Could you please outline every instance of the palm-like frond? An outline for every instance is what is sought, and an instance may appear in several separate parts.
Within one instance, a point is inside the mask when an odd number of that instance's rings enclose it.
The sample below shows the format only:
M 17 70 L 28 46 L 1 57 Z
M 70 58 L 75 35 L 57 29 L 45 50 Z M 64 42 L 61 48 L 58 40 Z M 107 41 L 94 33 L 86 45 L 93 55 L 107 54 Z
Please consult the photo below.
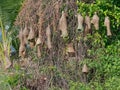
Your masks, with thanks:
M 23 0 L 0 0 L 0 14 L 2 18 L 2 22 L 3 20 L 5 25 L 6 24 L 12 26 L 15 19 L 19 11 L 19 9 Z

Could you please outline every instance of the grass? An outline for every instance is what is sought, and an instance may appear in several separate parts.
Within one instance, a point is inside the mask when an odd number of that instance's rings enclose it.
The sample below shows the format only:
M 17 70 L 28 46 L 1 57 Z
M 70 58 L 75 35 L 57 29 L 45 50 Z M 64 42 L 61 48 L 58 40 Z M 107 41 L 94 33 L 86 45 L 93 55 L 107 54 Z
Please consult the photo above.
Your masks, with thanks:
M 0 22 L 2 37 L 2 41 L 0 43 L 0 58 L 1 56 L 0 60 L 2 64 L 2 67 L 3 65 L 5 69 L 6 68 L 10 67 L 11 63 L 10 61 L 10 57 L 11 43 L 11 38 L 10 38 L 8 33 L 7 32 L 4 28 L 4 26 L 0 17 Z

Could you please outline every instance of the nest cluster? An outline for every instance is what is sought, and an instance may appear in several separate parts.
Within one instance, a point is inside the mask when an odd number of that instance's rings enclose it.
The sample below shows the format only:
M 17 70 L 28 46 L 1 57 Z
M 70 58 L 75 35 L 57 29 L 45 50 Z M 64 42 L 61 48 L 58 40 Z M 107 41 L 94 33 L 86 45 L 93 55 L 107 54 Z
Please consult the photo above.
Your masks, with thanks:
M 17 18 L 15 23 L 20 29 L 19 35 L 20 43 L 19 52 L 19 56 L 24 57 L 25 57 L 26 53 L 26 45 L 28 45 L 32 48 L 35 46 L 37 46 L 37 52 L 38 57 L 41 57 L 41 51 L 42 47 L 46 46 L 46 49 L 50 50 L 53 48 L 58 47 L 53 43 L 56 43 L 57 42 L 55 38 L 57 34 L 59 40 L 58 40 L 59 42 L 61 37 L 64 38 L 68 36 L 68 30 L 69 28 L 73 29 L 73 23 L 75 23 L 74 19 L 75 17 L 71 15 L 71 18 L 68 16 L 67 11 L 70 10 L 71 10 L 72 13 L 75 13 L 76 11 L 76 5 L 75 1 L 71 0 L 72 1 L 56 0 L 50 0 L 52 1 L 46 0 L 25 0 L 25 2 L 24 2 L 20 12 Z M 70 22 L 69 23 L 70 19 L 73 19 L 74 22 Z M 72 25 L 71 26 L 71 27 L 68 26 Z M 67 45 L 70 46 L 72 45 Z
M 59 59 L 64 60 L 68 59 L 71 55 L 75 57 L 76 60 L 80 60 L 85 57 L 86 51 L 88 51 L 84 48 L 86 48 L 83 44 L 81 40 L 77 41 L 76 38 L 78 34 L 77 31 L 80 31 L 79 36 L 85 36 L 89 33 L 93 34 L 92 33 L 91 24 L 93 24 L 94 28 L 97 30 L 99 30 L 99 18 L 96 12 L 94 14 L 91 20 L 87 14 L 85 17 L 85 19 L 81 14 L 77 14 L 77 8 L 76 1 L 74 0 L 25 0 L 25 1 L 17 18 L 15 23 L 20 29 L 19 35 L 20 43 L 19 52 L 19 56 L 23 58 L 26 56 L 26 49 L 29 45 L 30 48 L 32 48 L 36 47 L 37 55 L 37 56 L 41 58 L 45 57 L 45 59 L 53 60 L 53 64 L 54 62 L 55 64 L 54 59 L 61 60 Z M 105 21 L 104 23 L 107 28 L 107 35 L 110 36 L 111 36 L 110 27 L 110 22 L 109 17 L 105 17 Z M 88 72 L 88 70 L 83 68 L 83 72 Z M 84 65 L 85 68 L 88 68 L 86 67 L 88 66 Z M 81 31 L 83 31 L 82 35 L 81 32 Z

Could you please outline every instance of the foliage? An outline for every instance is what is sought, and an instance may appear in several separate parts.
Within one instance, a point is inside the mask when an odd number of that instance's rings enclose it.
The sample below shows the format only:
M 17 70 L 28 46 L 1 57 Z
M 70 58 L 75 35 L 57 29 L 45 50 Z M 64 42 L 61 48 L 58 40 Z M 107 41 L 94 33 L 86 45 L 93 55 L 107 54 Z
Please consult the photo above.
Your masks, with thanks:
M 2 17 L 3 24 L 5 25 L 9 25 L 10 27 L 14 25 L 13 24 L 18 13 L 22 2 L 24 0 L 16 0 L 18 1 L 14 0 L 0 0 L 0 17 Z
M 0 84 L 0 90 L 12 90 L 12 89 L 10 85 L 7 81 L 8 76 L 2 71 L 0 69 L 0 81 L 1 79 Z
M 91 87 L 94 88 L 96 88 L 96 90 L 107 90 L 105 89 L 114 90 L 119 90 L 119 86 L 120 82 L 118 78 L 119 78 L 120 72 L 120 62 L 119 64 L 120 56 L 120 33 L 119 29 L 120 25 L 120 8 L 114 4 L 113 4 L 112 0 L 111 1 L 107 0 L 96 0 L 94 3 L 90 4 L 82 2 L 77 1 L 78 5 L 78 12 L 82 14 L 84 17 L 87 13 L 91 18 L 93 16 L 94 12 L 97 12 L 99 17 L 100 17 L 100 29 L 97 31 L 95 31 L 92 27 L 93 31 L 93 35 L 88 35 L 84 40 L 85 44 L 90 47 L 92 47 L 87 50 L 87 58 L 86 56 L 82 63 L 87 63 L 89 67 L 89 71 L 88 78 L 89 84 L 88 82 L 87 86 L 90 86 L 89 89 L 84 89 L 87 90 L 91 89 Z M 106 34 L 106 30 L 104 26 L 104 19 L 106 15 L 110 17 L 111 27 L 112 32 L 113 36 L 112 37 L 108 37 Z
M 8 60 L 5 59 L 8 58 L 9 59 L 10 58 L 11 44 L 11 40 L 12 40 L 10 36 L 9 38 L 10 34 L 9 36 L 10 33 L 9 33 L 5 30 L 1 20 L 0 18 L 0 23 L 2 35 L 2 41 L 0 43 L 0 58 L 1 56 L 0 61 L 5 65 L 6 65 L 8 61 Z
M 20 10 L 20 8 L 22 4 L 22 2 L 25 0 L 0 0 L 0 16 L 2 20 L 2 22 L 5 27 L 7 26 L 9 31 L 11 32 L 12 39 L 13 38 L 15 38 L 11 40 L 13 41 L 11 42 L 13 47 L 14 47 L 17 52 L 18 52 L 19 41 L 18 40 L 16 37 L 17 33 L 18 35 L 17 30 L 19 29 L 16 29 L 13 27 L 15 19 L 16 19 L 16 17 L 18 14 Z M 1 36 L 0 38 L 1 40 Z

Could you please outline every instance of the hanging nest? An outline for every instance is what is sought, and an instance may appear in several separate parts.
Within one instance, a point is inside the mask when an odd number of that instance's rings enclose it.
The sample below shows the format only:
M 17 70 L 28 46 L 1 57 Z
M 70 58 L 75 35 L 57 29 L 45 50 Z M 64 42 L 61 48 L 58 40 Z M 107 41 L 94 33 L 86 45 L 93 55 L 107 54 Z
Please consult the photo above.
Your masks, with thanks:
M 27 43 L 26 38 L 25 40 L 26 36 L 25 38 L 24 36 L 22 28 L 19 33 L 18 37 L 20 41 L 19 53 L 19 57 L 23 57 L 24 58 L 26 54 L 26 50 L 25 46 Z
M 61 30 L 62 34 L 61 33 L 61 37 L 63 37 L 63 38 L 68 36 L 67 25 L 66 14 L 63 10 L 62 12 L 62 15 L 59 21 L 59 30 Z
M 99 30 L 99 18 L 96 12 L 95 12 L 92 18 L 91 22 L 94 26 L 96 30 Z
M 20 43 L 19 52 L 19 57 L 20 57 L 24 58 L 26 55 L 26 50 L 25 45 L 21 44 Z
M 26 25 L 25 26 L 23 32 L 24 37 L 28 38 L 29 32 L 29 31 Z
M 74 57 L 75 55 L 75 51 L 73 45 L 73 43 L 69 43 L 67 46 L 67 52 L 69 56 L 70 57 Z
M 29 42 L 29 45 L 31 49 L 35 47 L 35 41 L 31 41 L 33 42 Z
M 36 41 L 36 45 L 40 45 L 42 43 L 41 38 L 40 36 L 39 36 Z
M 36 34 L 35 36 L 35 31 L 32 27 L 31 25 L 30 27 L 30 31 L 28 37 L 28 41 L 33 42 L 35 40 Z
M 108 16 L 106 16 L 104 22 L 105 27 L 106 25 L 107 31 L 107 36 L 111 36 L 112 35 L 110 27 L 110 21 Z
M 19 32 L 18 39 L 19 37 L 20 43 L 24 42 L 24 38 L 22 28 Z
M 85 25 L 84 36 L 86 36 L 89 32 L 90 34 L 91 25 L 90 18 L 87 14 L 85 17 Z
M 82 72 L 87 74 L 88 72 L 88 68 L 86 64 L 84 64 L 82 70 Z
M 50 25 L 48 23 L 48 27 L 46 29 L 47 43 L 48 50 L 49 49 L 53 48 L 52 47 L 51 40 L 51 34 Z
M 78 29 L 77 27 L 78 31 L 83 31 L 83 20 L 84 20 L 83 16 L 80 15 L 82 14 L 77 14 L 78 22 Z
M 26 45 L 28 42 L 28 38 L 27 40 L 29 33 L 29 31 L 26 25 L 25 26 L 23 32 L 24 40 Z
M 67 46 L 67 52 L 70 53 L 74 53 L 75 51 L 73 47 L 73 43 L 69 43 Z

